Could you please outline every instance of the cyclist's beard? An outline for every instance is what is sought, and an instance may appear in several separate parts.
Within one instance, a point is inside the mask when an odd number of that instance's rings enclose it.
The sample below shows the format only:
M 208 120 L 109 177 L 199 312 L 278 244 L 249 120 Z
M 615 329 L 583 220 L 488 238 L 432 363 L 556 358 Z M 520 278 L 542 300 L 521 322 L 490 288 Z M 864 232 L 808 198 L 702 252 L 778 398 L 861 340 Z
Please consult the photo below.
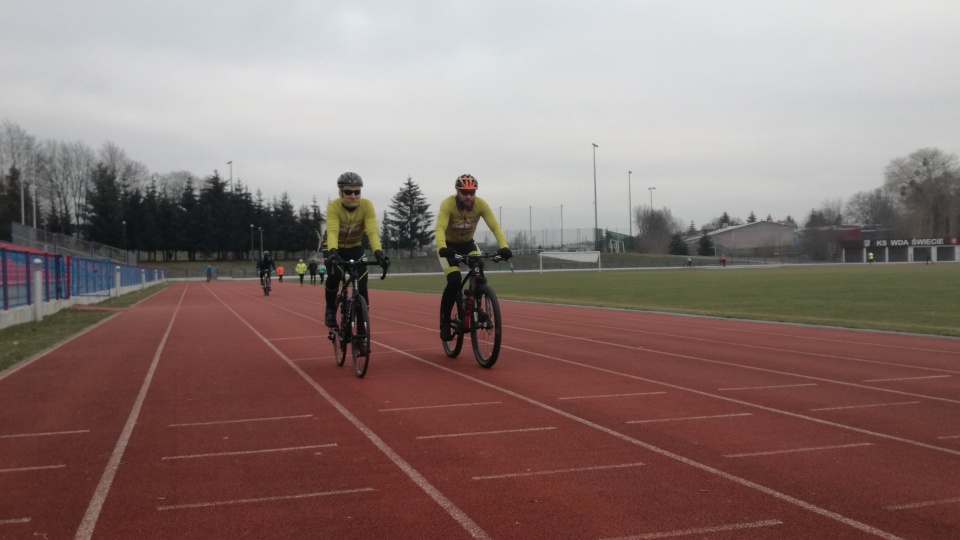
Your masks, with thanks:
M 360 203 L 360 198 L 354 199 L 348 199 L 341 196 L 341 204 L 346 208 L 351 210 L 357 208 Z
M 461 200 L 458 196 L 456 199 L 457 206 L 461 209 L 467 210 L 469 211 L 473 209 L 475 199 Z

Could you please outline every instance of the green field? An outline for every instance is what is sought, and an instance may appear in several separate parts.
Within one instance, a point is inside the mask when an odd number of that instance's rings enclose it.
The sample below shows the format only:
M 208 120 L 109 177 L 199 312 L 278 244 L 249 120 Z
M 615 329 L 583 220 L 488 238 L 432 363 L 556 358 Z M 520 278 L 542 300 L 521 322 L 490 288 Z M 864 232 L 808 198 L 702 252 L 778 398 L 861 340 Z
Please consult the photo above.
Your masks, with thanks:
M 623 270 L 596 272 L 513 273 L 503 272 L 488 273 L 488 279 L 500 298 L 509 299 L 761 320 L 803 323 L 843 327 L 953 336 L 960 336 L 960 264 L 900 264 L 850 265 L 805 265 L 801 266 Z M 384 281 L 371 279 L 372 288 L 438 293 L 445 282 L 438 273 L 424 276 L 390 276 Z

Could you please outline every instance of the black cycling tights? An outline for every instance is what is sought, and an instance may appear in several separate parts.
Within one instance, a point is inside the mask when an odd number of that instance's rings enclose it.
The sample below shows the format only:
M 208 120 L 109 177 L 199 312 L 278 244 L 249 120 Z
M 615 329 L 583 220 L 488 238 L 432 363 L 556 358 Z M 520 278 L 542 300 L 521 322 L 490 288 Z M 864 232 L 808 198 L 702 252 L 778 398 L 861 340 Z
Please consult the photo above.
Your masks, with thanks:
M 441 305 L 441 313 L 444 315 L 449 316 L 453 308 L 460 285 L 462 276 L 461 272 L 452 272 L 446 275 L 447 283 L 442 294 Z

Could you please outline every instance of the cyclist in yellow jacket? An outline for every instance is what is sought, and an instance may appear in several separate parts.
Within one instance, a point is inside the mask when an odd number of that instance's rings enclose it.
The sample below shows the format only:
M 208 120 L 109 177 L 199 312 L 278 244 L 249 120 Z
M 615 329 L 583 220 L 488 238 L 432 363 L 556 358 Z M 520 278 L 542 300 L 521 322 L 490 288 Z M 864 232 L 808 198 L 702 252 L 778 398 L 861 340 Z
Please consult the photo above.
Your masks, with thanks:
M 479 254 L 480 250 L 474 240 L 474 235 L 481 217 L 497 240 L 499 248 L 497 253 L 506 261 L 513 257 L 506 239 L 488 203 L 483 199 L 476 196 L 478 182 L 472 175 L 464 174 L 457 178 L 455 182 L 456 194 L 446 198 L 441 203 L 436 223 L 435 239 L 438 249 L 440 264 L 446 278 L 446 284 L 441 299 L 440 334 L 443 341 L 450 341 L 452 337 L 450 316 L 462 278 L 459 266 L 454 259 L 455 255 Z
M 329 327 L 335 326 L 335 316 L 333 307 L 343 274 L 340 264 L 341 260 L 359 260 L 366 254 L 361 240 L 366 233 L 378 264 L 382 266 L 386 263 L 379 236 L 376 212 L 373 204 L 370 200 L 361 198 L 362 178 L 355 172 L 345 172 L 337 180 L 340 196 L 328 204 L 326 217 L 327 221 L 326 241 L 328 277 L 325 287 L 326 308 L 325 313 L 325 324 Z M 369 276 L 365 272 L 358 281 L 359 291 L 369 304 L 367 284 Z

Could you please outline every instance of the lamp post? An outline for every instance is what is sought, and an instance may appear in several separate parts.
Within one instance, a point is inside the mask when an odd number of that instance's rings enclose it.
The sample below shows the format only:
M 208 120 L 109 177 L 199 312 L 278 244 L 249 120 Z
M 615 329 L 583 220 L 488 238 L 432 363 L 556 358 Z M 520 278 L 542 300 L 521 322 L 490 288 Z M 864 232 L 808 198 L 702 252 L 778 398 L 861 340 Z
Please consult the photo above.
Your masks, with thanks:
M 657 189 L 654 187 L 649 187 L 648 189 L 650 192 L 650 206 L 652 212 L 653 210 L 653 190 Z
M 122 247 L 125 254 L 127 250 L 126 229 L 126 222 L 124 219 L 122 222 Z M 126 256 L 124 258 L 126 259 Z M 126 260 L 124 262 L 126 263 Z
M 628 171 L 628 214 L 629 234 L 632 238 L 632 208 L 631 179 L 632 171 Z
M 230 169 L 230 176 L 229 178 L 230 188 L 231 192 L 233 190 L 232 177 L 232 160 L 227 162 L 228 165 Z
M 251 261 L 253 258 L 255 249 L 254 242 L 254 225 L 250 223 L 250 227 L 251 249 Z
M 263 249 L 263 228 L 259 226 L 260 238 L 260 249 L 261 257 L 262 259 Z
M 598 216 L 597 199 L 596 163 L 596 149 L 598 145 L 592 142 L 593 152 L 593 165 L 594 187 L 594 196 L 595 218 L 594 236 L 595 244 L 595 249 L 599 250 Z

